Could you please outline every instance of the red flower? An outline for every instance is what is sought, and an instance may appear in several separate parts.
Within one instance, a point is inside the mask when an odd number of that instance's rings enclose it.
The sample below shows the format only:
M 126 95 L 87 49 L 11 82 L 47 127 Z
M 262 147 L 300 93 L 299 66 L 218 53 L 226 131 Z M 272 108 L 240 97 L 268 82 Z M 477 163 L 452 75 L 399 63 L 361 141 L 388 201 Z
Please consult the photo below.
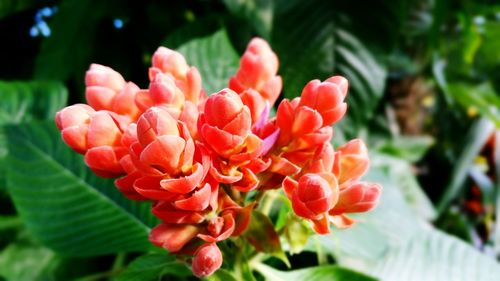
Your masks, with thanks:
M 222 263 L 222 254 L 219 249 L 215 243 L 206 243 L 198 248 L 194 256 L 192 263 L 192 270 L 194 275 L 199 278 L 207 277 L 221 267 Z
M 306 174 L 300 177 L 298 183 L 289 177 L 284 180 L 283 185 L 285 191 L 288 197 L 291 201 L 294 212 L 299 216 L 311 220 L 314 224 L 315 229 L 319 234 L 329 233 L 329 229 L 328 212 L 337 202 L 339 194 L 338 186 L 336 178 L 332 174 L 325 173 L 321 174 Z

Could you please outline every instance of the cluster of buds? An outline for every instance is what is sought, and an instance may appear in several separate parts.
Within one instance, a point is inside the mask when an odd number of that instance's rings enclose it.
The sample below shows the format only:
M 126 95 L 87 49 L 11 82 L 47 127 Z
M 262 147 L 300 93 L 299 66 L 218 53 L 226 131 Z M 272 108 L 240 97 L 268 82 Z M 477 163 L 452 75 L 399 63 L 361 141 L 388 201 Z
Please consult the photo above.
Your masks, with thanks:
M 310 221 L 316 233 L 324 234 L 329 232 L 330 224 L 340 227 L 351 226 L 354 221 L 346 216 L 347 213 L 365 212 L 373 208 L 378 201 L 381 189 L 379 185 L 360 181 L 361 176 L 367 171 L 369 161 L 366 147 L 361 140 L 354 140 L 334 150 L 331 141 L 333 130 L 331 126 L 342 118 L 346 111 L 347 80 L 339 76 L 332 77 L 323 82 L 316 80 L 309 82 L 304 88 L 300 98 L 282 101 L 278 107 L 276 117 L 270 118 L 268 113 L 282 91 L 282 79 L 277 75 L 279 59 L 264 40 L 256 38 L 251 41 L 242 57 L 238 72 L 229 79 L 228 88 L 207 96 L 202 87 L 201 76 L 197 69 L 188 65 L 184 57 L 178 52 L 162 47 L 154 53 L 149 73 L 150 83 L 148 89 L 141 89 L 131 82 L 126 82 L 119 73 L 106 66 L 92 64 L 86 75 L 86 96 L 88 104 L 78 104 L 67 107 L 56 113 L 56 123 L 62 134 L 63 141 L 75 151 L 84 155 L 85 163 L 99 176 L 116 178 L 115 185 L 130 200 L 148 200 L 152 202 L 152 212 L 162 222 L 151 230 L 149 238 L 152 243 L 180 256 L 192 256 L 192 271 L 198 278 L 210 275 L 222 265 L 222 254 L 216 243 L 244 233 L 251 219 L 251 212 L 259 202 L 244 204 L 244 195 L 283 187 L 296 215 Z

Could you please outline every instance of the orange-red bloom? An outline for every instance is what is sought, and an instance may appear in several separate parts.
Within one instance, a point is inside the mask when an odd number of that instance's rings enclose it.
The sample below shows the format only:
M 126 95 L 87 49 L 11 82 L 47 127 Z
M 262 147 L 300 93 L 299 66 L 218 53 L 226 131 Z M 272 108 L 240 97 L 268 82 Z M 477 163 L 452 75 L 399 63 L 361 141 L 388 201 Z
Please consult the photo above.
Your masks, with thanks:
M 337 203 L 339 195 L 339 191 L 336 178 L 330 173 L 323 173 L 321 174 L 306 174 L 301 176 L 298 182 L 295 181 L 289 177 L 285 178 L 283 185 L 285 191 L 288 197 L 291 201 L 294 212 L 299 216 L 310 220 L 313 222 L 315 231 L 321 234 L 329 233 L 329 226 L 328 211 Z
M 149 88 L 142 90 L 109 67 L 96 64 L 91 65 L 85 76 L 87 104 L 79 104 L 67 107 L 57 113 L 55 120 L 65 143 L 77 152 L 85 155 L 85 163 L 100 177 L 118 177 L 114 184 L 128 199 L 152 201 L 152 213 L 162 222 L 151 230 L 149 238 L 152 243 L 175 254 L 192 256 L 192 270 L 196 277 L 207 277 L 222 266 L 222 254 L 217 244 L 243 233 L 249 225 L 253 210 L 263 192 L 268 189 L 283 187 L 296 215 L 311 222 L 314 230 L 320 234 L 329 233 L 330 224 L 339 227 L 349 227 L 355 222 L 345 214 L 370 211 L 377 203 L 382 192 L 379 184 L 359 181 L 369 167 L 368 149 L 361 140 L 355 139 L 335 149 L 330 142 L 333 135 L 332 126 L 345 115 L 348 81 L 342 76 L 333 76 L 322 82 L 318 80 L 310 81 L 302 90 L 301 96 L 292 100 L 284 99 L 277 108 L 276 117 L 268 117 L 282 89 L 282 79 L 277 73 L 279 65 L 277 56 L 263 39 L 255 38 L 249 44 L 241 59 L 237 72 L 229 80 L 228 87 L 207 97 L 202 87 L 200 74 L 196 68 L 189 66 L 182 54 L 164 47 L 159 47 L 152 57 L 152 65 L 149 70 Z
M 215 271 L 221 267 L 222 263 L 222 254 L 219 249 L 215 243 L 208 243 L 203 245 L 198 249 L 194 255 L 194 258 L 192 264 L 192 269 L 195 276 L 201 278 L 206 277 L 210 275 Z

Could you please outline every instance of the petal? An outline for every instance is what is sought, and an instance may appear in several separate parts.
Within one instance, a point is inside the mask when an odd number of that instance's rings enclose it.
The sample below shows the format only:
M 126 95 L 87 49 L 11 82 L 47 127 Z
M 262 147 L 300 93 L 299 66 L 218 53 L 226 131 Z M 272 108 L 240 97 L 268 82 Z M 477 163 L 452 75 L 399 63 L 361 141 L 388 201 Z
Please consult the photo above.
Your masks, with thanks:
M 204 174 L 203 167 L 200 163 L 196 163 L 192 168 L 191 174 L 187 176 L 182 176 L 178 178 L 164 179 L 159 182 L 162 188 L 170 192 L 180 194 L 185 194 L 190 192 L 194 190 L 200 183 L 203 179 Z
M 250 170 L 246 168 L 243 167 L 239 169 L 242 173 L 242 179 L 232 185 L 233 188 L 242 192 L 248 192 L 256 189 L 259 185 L 259 180 L 255 174 Z
M 179 209 L 191 211 L 202 211 L 206 209 L 210 203 L 211 187 L 209 184 L 205 184 L 205 186 L 200 189 L 195 191 L 189 198 L 178 200 L 174 202 L 174 206 Z
M 180 159 L 184 149 L 186 143 L 185 140 L 177 136 L 168 135 L 164 135 L 159 137 L 144 148 L 140 156 L 141 161 L 148 165 L 153 166 L 158 169 L 165 173 L 172 175 L 178 174 L 180 167 Z
M 134 181 L 133 185 L 135 190 L 140 194 L 145 197 L 152 200 L 159 200 L 170 201 L 174 199 L 178 195 L 168 191 L 161 188 L 160 182 L 162 178 L 161 177 L 147 176 L 142 176 Z
M 343 229 L 348 228 L 355 224 L 356 220 L 350 218 L 345 215 L 337 215 L 333 216 L 329 216 L 331 217 L 329 219 L 331 223 L 338 228 Z
M 134 188 L 134 184 L 135 180 L 141 177 L 141 176 L 140 172 L 136 171 L 118 179 L 114 182 L 115 186 L 119 189 L 121 193 L 129 199 L 132 200 L 146 200 L 147 198 L 138 193 Z
M 228 157 L 235 152 L 239 151 L 244 141 L 240 136 L 234 135 L 207 124 L 202 125 L 202 131 L 203 137 L 206 143 L 218 154 L 224 157 Z
M 89 149 L 85 155 L 84 161 L 96 174 L 102 177 L 115 177 L 125 172 L 119 163 L 119 159 L 124 156 L 127 152 L 126 148 L 120 147 L 100 146 Z
M 87 141 L 89 147 L 95 147 L 104 145 L 115 146 L 120 145 L 122 134 L 117 124 L 108 112 L 100 111 L 93 114 L 90 121 L 88 128 L 88 132 Z
M 100 86 L 87 86 L 86 89 L 85 94 L 87 102 L 90 106 L 96 110 L 112 110 L 112 106 L 113 100 L 116 94 L 116 92 L 112 89 Z
M 170 202 L 161 201 L 153 206 L 152 211 L 153 214 L 164 222 L 166 223 L 183 224 L 199 224 L 205 220 L 203 213 L 198 212 L 178 210 L 171 206 Z
M 189 241 L 195 237 L 199 230 L 196 226 L 189 225 L 185 225 L 167 224 L 164 223 L 157 226 L 152 229 L 149 235 L 149 240 L 157 246 L 162 247 L 166 249 L 171 252 L 176 252 L 182 249 Z
M 77 152 L 81 154 L 85 153 L 87 149 L 87 133 L 88 131 L 87 126 L 72 126 L 66 128 L 61 131 L 63 141 L 70 147 Z
M 321 218 L 317 220 L 312 220 L 313 224 L 313 228 L 315 232 L 322 235 L 331 233 L 330 232 L 329 225 L 329 221 L 328 216 L 324 215 Z

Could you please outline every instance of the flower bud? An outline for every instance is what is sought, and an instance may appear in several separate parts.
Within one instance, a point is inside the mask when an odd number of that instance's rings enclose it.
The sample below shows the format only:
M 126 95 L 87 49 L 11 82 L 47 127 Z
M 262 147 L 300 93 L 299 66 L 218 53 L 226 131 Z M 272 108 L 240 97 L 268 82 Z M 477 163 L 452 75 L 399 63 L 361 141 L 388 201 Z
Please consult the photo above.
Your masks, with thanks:
M 212 274 L 221 267 L 223 258 L 221 252 L 215 243 L 208 243 L 199 247 L 194 256 L 192 263 L 192 270 L 195 276 L 199 278 L 207 277 Z
M 368 152 L 365 143 L 360 139 L 354 139 L 343 145 L 337 148 L 337 154 L 334 166 L 335 174 L 339 180 L 339 185 L 349 181 L 350 182 L 357 180 L 363 176 L 366 172 L 368 170 L 369 164 Z
M 300 106 L 306 106 L 318 111 L 322 118 L 322 127 L 328 126 L 340 120 L 345 114 L 347 107 L 346 103 L 344 102 L 345 94 L 337 84 L 327 81 L 321 82 L 318 80 L 312 80 L 304 88 L 301 95 Z
M 356 182 L 343 189 L 340 191 L 339 200 L 333 209 L 330 210 L 330 215 L 340 215 L 344 213 L 354 213 L 367 212 L 375 207 L 379 200 L 382 189 L 380 185 L 375 183 L 361 182 Z
M 90 69 L 86 73 L 85 80 L 85 84 L 87 87 L 92 86 L 99 86 L 104 87 L 116 92 L 121 90 L 125 86 L 125 81 L 121 74 L 120 74 L 111 68 L 103 65 L 95 64 L 91 64 Z
M 213 150 L 223 157 L 228 157 L 240 151 L 241 147 L 244 143 L 246 138 L 250 133 L 251 121 L 250 113 L 248 107 L 244 106 L 239 96 L 233 90 L 225 89 L 210 96 L 206 102 L 205 107 L 205 111 L 203 116 L 204 122 L 201 126 L 201 133 L 203 138 Z
M 338 199 L 338 186 L 334 177 L 332 176 L 328 178 L 323 177 L 317 174 L 309 174 L 302 175 L 296 185 L 291 187 L 290 178 L 284 182 L 284 187 L 292 202 L 292 206 L 296 214 L 301 217 L 308 219 L 317 220 L 334 206 Z
M 264 100 L 268 101 L 270 105 L 274 104 L 281 91 L 282 85 L 281 77 L 276 75 L 279 65 L 277 56 L 271 49 L 268 43 L 262 39 L 258 38 L 251 39 L 251 41 L 241 59 L 240 66 L 236 75 L 230 79 L 229 86 L 230 88 L 238 93 L 241 93 L 250 88 L 260 93 Z

